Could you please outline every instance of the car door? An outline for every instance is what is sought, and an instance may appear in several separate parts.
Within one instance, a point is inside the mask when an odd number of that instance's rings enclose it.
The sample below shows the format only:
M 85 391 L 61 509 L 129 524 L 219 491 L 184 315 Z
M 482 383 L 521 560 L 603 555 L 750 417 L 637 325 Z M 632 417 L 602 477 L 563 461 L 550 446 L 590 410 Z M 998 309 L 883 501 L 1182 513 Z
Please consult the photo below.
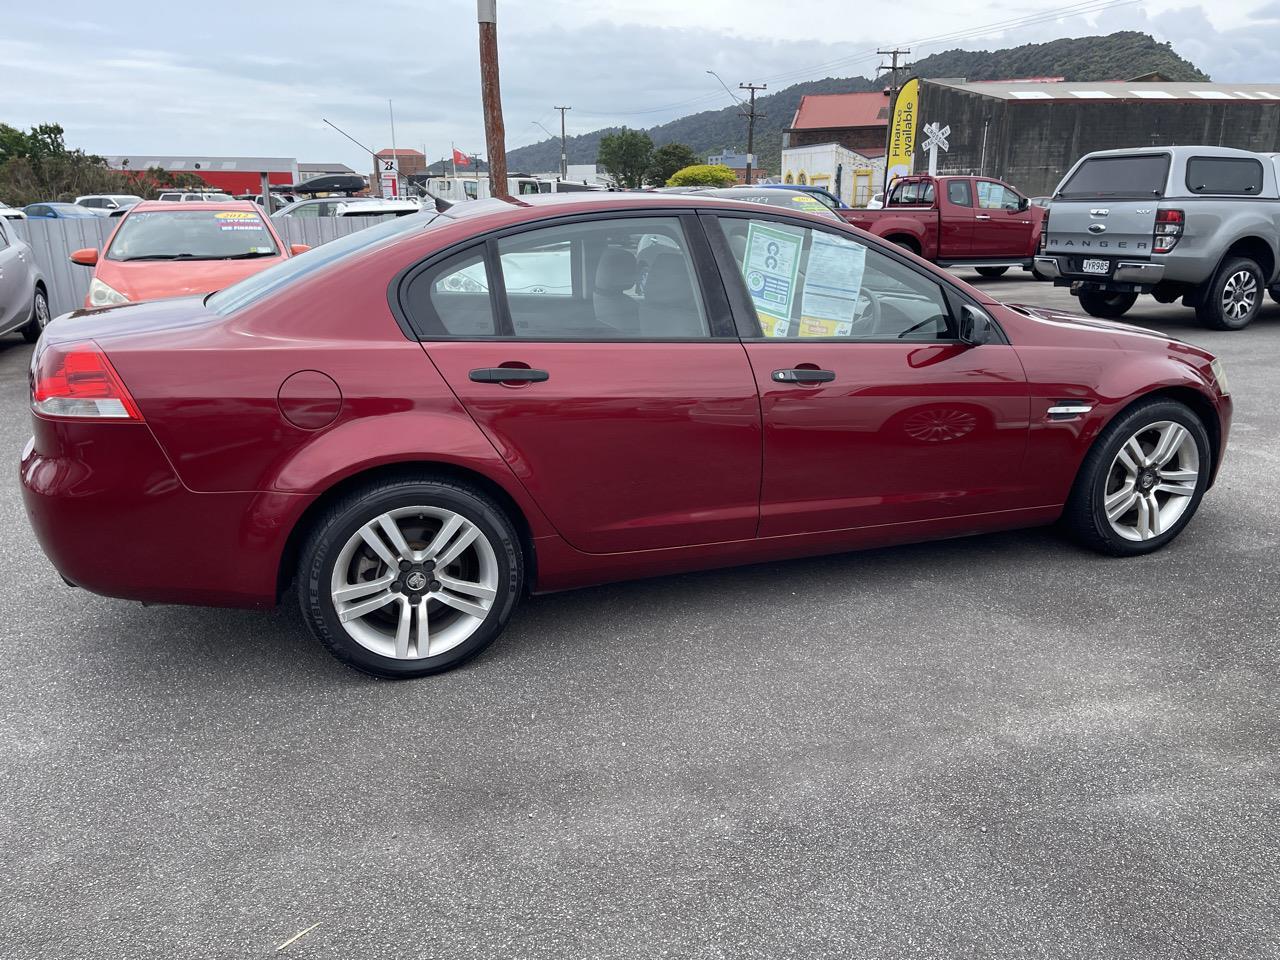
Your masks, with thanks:
M 1029 257 L 1032 253 L 1030 239 L 1033 227 L 1033 218 L 1028 210 L 1021 209 L 1021 197 L 1000 182 L 978 179 L 975 183 L 977 202 L 973 247 L 973 256 L 1006 259 Z
M 584 553 L 608 553 L 747 539 L 755 536 L 759 499 L 761 428 L 755 382 L 743 347 L 736 336 L 712 258 L 694 216 L 621 216 L 589 217 L 507 233 L 418 268 L 400 285 L 400 303 L 432 362 L 565 540 Z M 653 254 L 642 278 L 638 253 Z
M 27 265 L 16 237 L 10 232 L 11 228 L 7 222 L 0 218 L 0 332 L 6 332 L 25 317 L 31 305 L 26 300 Z
M 1015 351 L 1004 342 L 968 347 L 956 335 L 960 293 L 936 275 L 909 262 L 892 248 L 869 245 L 847 233 L 764 216 L 725 214 L 703 216 L 720 227 L 715 247 L 758 385 L 765 431 L 760 536 L 777 536 L 989 514 L 1026 505 L 1031 496 L 1024 469 L 1029 427 L 1029 388 Z

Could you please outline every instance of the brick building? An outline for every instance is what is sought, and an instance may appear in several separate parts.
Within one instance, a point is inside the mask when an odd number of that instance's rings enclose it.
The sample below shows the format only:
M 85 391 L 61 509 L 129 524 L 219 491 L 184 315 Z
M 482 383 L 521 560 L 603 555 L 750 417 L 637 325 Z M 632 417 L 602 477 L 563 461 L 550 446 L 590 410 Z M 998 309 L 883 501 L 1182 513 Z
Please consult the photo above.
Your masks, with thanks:
M 888 122 L 888 98 L 883 91 L 862 93 L 810 95 L 803 96 L 784 137 L 783 148 L 833 143 L 863 155 L 877 147 L 882 153 L 885 147 Z

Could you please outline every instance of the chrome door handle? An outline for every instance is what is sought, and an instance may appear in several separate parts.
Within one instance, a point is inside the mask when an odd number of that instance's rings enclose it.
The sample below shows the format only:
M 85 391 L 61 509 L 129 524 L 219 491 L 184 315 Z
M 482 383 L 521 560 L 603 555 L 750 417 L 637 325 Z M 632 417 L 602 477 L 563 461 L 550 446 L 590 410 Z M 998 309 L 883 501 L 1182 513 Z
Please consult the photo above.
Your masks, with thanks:
M 989 220 L 991 219 L 990 215 L 976 215 L 975 218 L 977 220 Z

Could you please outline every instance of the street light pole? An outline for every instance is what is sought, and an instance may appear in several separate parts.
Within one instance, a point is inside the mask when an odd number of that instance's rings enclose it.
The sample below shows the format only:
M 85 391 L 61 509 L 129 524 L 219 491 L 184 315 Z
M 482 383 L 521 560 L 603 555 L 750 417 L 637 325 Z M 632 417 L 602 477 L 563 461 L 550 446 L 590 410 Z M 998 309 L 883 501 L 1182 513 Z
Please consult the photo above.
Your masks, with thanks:
M 567 143 L 565 121 L 565 112 L 573 108 L 569 106 L 557 106 L 553 108 L 560 112 L 561 124 L 561 156 L 560 175 L 562 181 L 567 180 Z
M 508 198 L 507 169 L 505 151 L 505 132 L 502 114 L 499 78 L 496 20 L 497 0 L 477 0 L 482 97 L 489 165 L 491 196 Z

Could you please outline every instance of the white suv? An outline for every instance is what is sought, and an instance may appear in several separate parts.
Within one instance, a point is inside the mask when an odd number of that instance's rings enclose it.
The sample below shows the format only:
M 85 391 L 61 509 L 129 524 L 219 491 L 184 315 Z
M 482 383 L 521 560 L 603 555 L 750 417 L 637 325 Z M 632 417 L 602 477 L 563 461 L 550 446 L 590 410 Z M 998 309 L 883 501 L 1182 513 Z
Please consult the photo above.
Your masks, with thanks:
M 89 209 L 94 213 L 103 217 L 115 217 L 122 216 L 129 208 L 142 201 L 141 197 L 134 195 L 87 195 L 75 198 L 75 204 Z
M 235 199 L 231 195 L 216 191 L 206 192 L 175 190 L 161 192 L 157 199 L 161 201 L 226 201 Z

